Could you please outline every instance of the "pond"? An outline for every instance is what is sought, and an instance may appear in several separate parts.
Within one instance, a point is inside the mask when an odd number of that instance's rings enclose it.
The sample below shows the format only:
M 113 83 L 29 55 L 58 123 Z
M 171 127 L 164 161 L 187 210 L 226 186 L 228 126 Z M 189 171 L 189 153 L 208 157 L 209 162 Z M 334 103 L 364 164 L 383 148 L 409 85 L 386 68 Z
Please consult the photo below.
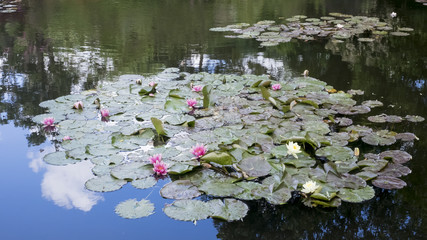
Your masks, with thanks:
M 44 101 L 94 88 L 107 82 L 116 81 L 119 76 L 126 74 L 150 75 L 172 67 L 191 73 L 204 72 L 213 73 L 269 75 L 272 79 L 284 81 L 300 76 L 308 68 L 311 76 L 326 82 L 338 90 L 361 89 L 365 94 L 357 97 L 358 101 L 377 99 L 384 103 L 383 109 L 374 109 L 371 115 L 384 113 L 401 116 L 416 115 L 427 117 L 427 13 L 427 7 L 412 0 L 370 0 L 352 1 L 325 0 L 281 1 L 277 0 L 183 1 L 144 1 L 120 0 L 90 1 L 54 0 L 32 1 L 23 0 L 9 3 L 17 7 L 1 7 L 14 10 L 0 13 L 0 146 L 2 155 L 0 173 L 0 202 L 2 206 L 0 239 L 125 239 L 203 239 L 421 239 L 426 236 L 427 168 L 423 162 L 427 157 L 427 122 L 386 124 L 390 131 L 415 133 L 420 140 L 396 145 L 389 148 L 404 150 L 412 155 L 412 160 L 406 164 L 413 172 L 401 178 L 408 184 L 405 188 L 397 190 L 375 189 L 375 198 L 361 203 L 344 203 L 336 209 L 310 208 L 297 201 L 281 206 L 272 205 L 265 201 L 248 201 L 249 213 L 242 221 L 229 222 L 213 219 L 190 222 L 176 221 L 166 216 L 161 209 L 173 201 L 160 196 L 159 191 L 170 179 L 159 180 L 153 188 L 141 190 L 127 184 L 120 191 L 101 193 L 85 190 L 85 182 L 93 176 L 91 163 L 87 161 L 65 166 L 47 165 L 42 158 L 57 149 L 49 136 L 38 131 L 31 118 L 45 111 L 38 105 Z M 415 30 L 405 37 L 385 36 L 372 43 L 349 41 L 338 45 L 324 39 L 312 41 L 296 40 L 269 47 L 263 47 L 254 39 L 224 38 L 225 33 L 211 32 L 210 28 L 244 22 L 252 24 L 262 20 L 279 20 L 302 14 L 315 18 L 327 15 L 332 12 L 375 17 Z M 117 204 L 131 198 L 148 199 L 155 205 L 155 213 L 149 217 L 133 220 L 120 218 L 114 211 Z M 390 12 L 396 12 L 398 17 L 391 19 Z

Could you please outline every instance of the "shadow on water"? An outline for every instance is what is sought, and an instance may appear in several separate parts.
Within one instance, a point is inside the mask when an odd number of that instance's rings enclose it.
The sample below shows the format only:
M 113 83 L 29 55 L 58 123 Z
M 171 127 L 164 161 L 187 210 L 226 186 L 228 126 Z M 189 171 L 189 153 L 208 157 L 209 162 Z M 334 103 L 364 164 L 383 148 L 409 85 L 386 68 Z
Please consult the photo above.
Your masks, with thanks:
M 12 123 L 18 128 L 31 129 L 26 137 L 29 146 L 40 146 L 47 140 L 45 136 L 31 130 L 35 125 L 30 118 L 44 111 L 37 105 L 43 101 L 93 88 L 103 81 L 109 81 L 122 74 L 147 74 L 156 72 L 165 67 L 179 67 L 182 71 L 245 74 L 268 74 L 277 79 L 284 80 L 300 75 L 305 69 L 309 69 L 312 76 L 327 82 L 339 90 L 360 89 L 366 92 L 359 100 L 376 99 L 383 101 L 386 107 L 380 111 L 403 116 L 410 114 L 427 116 L 427 47 L 427 8 L 410 0 L 390 1 L 381 0 L 373 1 L 335 1 L 331 0 L 281 1 L 277 0 L 261 1 L 154 1 L 45 1 L 21 1 L 22 9 L 16 13 L 0 14 L 0 126 Z M 427 170 L 422 161 L 426 158 L 427 134 L 425 122 L 411 125 L 386 126 L 401 131 L 415 132 L 421 140 L 403 148 L 415 157 L 408 165 L 414 172 L 403 179 L 408 182 L 408 187 L 394 191 L 377 191 L 376 198 L 361 204 L 344 204 L 336 210 L 310 209 L 296 203 L 283 206 L 272 206 L 262 202 L 250 202 L 250 214 L 242 221 L 232 222 L 213 221 L 219 239 L 409 239 L 418 239 L 427 234 L 424 221 L 427 214 L 425 206 L 427 187 L 425 179 Z M 324 40 L 309 42 L 296 41 L 269 48 L 260 48 L 256 40 L 224 38 L 222 33 L 208 32 L 209 28 L 240 22 L 254 23 L 260 20 L 285 18 L 298 14 L 319 17 L 332 12 L 341 12 L 358 15 L 376 16 L 387 21 L 392 21 L 388 15 L 393 11 L 398 12 L 397 24 L 416 29 L 408 38 L 387 37 L 370 44 L 353 41 L 337 44 Z M 99 195 L 87 201 L 98 201 Z

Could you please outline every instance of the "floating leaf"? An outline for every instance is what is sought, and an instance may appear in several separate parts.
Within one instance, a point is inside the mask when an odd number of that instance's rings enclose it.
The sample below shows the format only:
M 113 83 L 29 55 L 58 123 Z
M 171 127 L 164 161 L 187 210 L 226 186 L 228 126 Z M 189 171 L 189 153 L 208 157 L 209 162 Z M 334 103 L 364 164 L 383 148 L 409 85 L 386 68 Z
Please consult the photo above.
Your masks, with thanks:
M 398 140 L 410 142 L 409 141 L 419 140 L 419 139 L 415 134 L 407 132 L 403 133 L 400 133 L 395 136 L 396 139 Z
M 338 196 L 340 198 L 344 201 L 348 202 L 352 202 L 356 203 L 357 202 L 361 202 L 372 199 L 375 195 L 375 193 L 374 189 L 370 186 L 366 186 L 366 187 L 360 189 L 356 189 L 344 188 L 340 189 Z
M 377 100 L 366 100 L 368 101 L 363 101 L 362 104 L 363 105 L 370 107 L 370 108 L 379 107 L 383 106 L 383 103 Z
M 215 199 L 208 202 L 207 202 L 212 212 L 210 217 L 217 218 L 228 221 L 233 221 L 240 220 L 244 217 L 245 217 L 248 211 L 248 206 L 244 203 L 238 200 L 234 199 L 224 199 L 223 201 L 219 199 Z
M 169 217 L 177 220 L 188 221 L 196 221 L 206 219 L 210 216 L 212 212 L 210 208 L 208 203 L 203 202 L 199 200 L 178 200 L 170 204 L 166 205 L 163 209 L 164 213 Z
M 395 137 L 396 133 L 387 131 L 388 130 L 382 130 L 380 131 L 368 134 L 366 136 L 362 137 L 362 141 L 368 144 L 375 146 L 380 146 L 391 145 L 395 143 L 396 141 Z
M 207 182 L 203 182 L 200 186 L 198 186 L 199 190 L 204 192 L 209 195 L 221 197 L 225 197 L 237 195 L 243 192 L 245 190 L 242 188 L 237 186 L 237 185 L 230 183 L 225 182 L 205 181 Z
M 217 163 L 223 165 L 231 165 L 233 162 L 233 157 L 229 154 L 225 152 L 212 152 L 203 156 L 201 159 L 202 160 L 205 162 L 211 163 L 212 162 Z
M 150 188 L 156 185 L 157 181 L 154 177 L 148 177 L 146 178 L 134 180 L 130 184 L 136 188 L 141 189 L 145 189 Z
M 385 189 L 400 189 L 406 186 L 407 184 L 402 180 L 398 178 L 387 176 L 380 176 L 373 180 L 372 183 L 374 186 Z
M 44 156 L 43 161 L 51 165 L 63 166 L 66 165 L 71 164 L 75 164 L 76 162 L 80 162 L 80 160 L 77 160 L 67 156 L 65 152 L 61 151 L 62 152 L 56 152 L 50 153 Z
M 89 190 L 99 192 L 106 192 L 115 191 L 119 189 L 124 185 L 128 182 L 127 181 L 119 179 L 117 179 L 109 175 L 104 175 L 95 178 L 89 179 L 85 184 L 86 188 Z
M 398 150 L 387 150 L 389 151 L 385 151 L 379 154 L 379 157 L 387 160 L 391 160 L 395 163 L 399 163 L 400 164 L 405 163 L 412 159 L 412 156 L 408 153 L 404 151 Z
M 408 121 L 413 122 L 421 122 L 425 120 L 426 119 L 420 116 L 408 115 L 406 117 L 405 115 L 405 119 Z
M 201 194 L 198 189 L 191 181 L 187 180 L 177 180 L 167 184 L 160 190 L 160 194 L 165 198 L 181 200 L 184 199 L 191 199 L 200 196 Z
M 326 157 L 328 160 L 333 161 L 349 161 L 354 159 L 354 154 L 353 150 L 347 147 L 335 146 L 327 146 L 317 150 L 315 154 L 320 157 Z
M 146 163 L 138 162 L 130 162 L 132 163 L 127 163 L 121 164 L 113 168 L 111 172 L 111 175 L 119 179 L 129 180 L 142 179 L 148 177 L 154 173 L 152 169 L 154 169 L 153 168 L 152 164 L 148 165 Z
M 258 155 L 260 156 L 248 157 L 250 158 L 245 158 L 241 161 L 238 163 L 238 167 L 243 171 L 249 175 L 247 176 L 255 177 L 259 177 L 267 175 L 270 171 L 271 169 L 271 165 L 266 161 L 262 155 Z
M 118 204 L 115 209 L 116 214 L 124 218 L 131 219 L 135 219 L 139 218 L 146 217 L 154 213 L 154 204 L 153 204 L 148 200 L 143 199 L 140 201 L 135 200 L 137 199 L 130 199 L 125 201 Z

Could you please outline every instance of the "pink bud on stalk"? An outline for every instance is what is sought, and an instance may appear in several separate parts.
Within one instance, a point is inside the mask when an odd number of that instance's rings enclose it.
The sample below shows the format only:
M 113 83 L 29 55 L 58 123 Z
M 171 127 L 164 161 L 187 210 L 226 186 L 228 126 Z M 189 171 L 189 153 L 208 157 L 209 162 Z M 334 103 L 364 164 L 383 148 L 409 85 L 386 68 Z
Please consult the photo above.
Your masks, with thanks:
M 196 106 L 197 102 L 197 100 L 195 99 L 187 99 L 187 104 L 190 108 L 194 108 Z

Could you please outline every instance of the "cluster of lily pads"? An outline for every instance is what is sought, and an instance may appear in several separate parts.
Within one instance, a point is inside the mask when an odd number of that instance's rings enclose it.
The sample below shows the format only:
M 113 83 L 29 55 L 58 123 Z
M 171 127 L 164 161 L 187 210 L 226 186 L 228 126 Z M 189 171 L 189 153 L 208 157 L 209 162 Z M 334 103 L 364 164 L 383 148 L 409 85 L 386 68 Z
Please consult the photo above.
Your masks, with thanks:
M 40 123 L 49 119 L 41 130 L 57 138 L 58 150 L 45 156 L 44 162 L 54 165 L 65 165 L 85 161 L 94 163 L 93 173 L 95 177 L 86 182 L 86 189 L 98 192 L 116 191 L 128 183 L 140 189 L 153 187 L 159 178 L 170 177 L 171 181 L 160 190 L 162 197 L 176 200 L 162 209 L 169 217 L 180 220 L 193 221 L 214 217 L 230 221 L 242 219 L 249 209 L 243 201 L 264 200 L 275 205 L 285 204 L 292 198 L 300 198 L 306 206 L 337 207 L 343 202 L 360 202 L 374 198 L 374 189 L 369 183 L 379 188 L 398 189 L 407 185 L 399 177 L 409 174 L 411 170 L 403 164 L 412 158 L 409 154 L 400 150 L 390 150 L 386 147 L 398 141 L 415 141 L 416 135 L 409 133 L 400 133 L 353 124 L 351 116 L 368 113 L 371 108 L 382 106 L 380 101 L 365 101 L 358 105 L 352 95 L 363 94 L 361 90 L 338 91 L 324 82 L 307 76 L 295 78 L 286 82 L 275 81 L 264 75 L 231 75 L 200 73 L 192 74 L 181 72 L 176 68 L 169 68 L 156 75 L 145 77 L 124 74 L 116 82 L 105 82 L 96 89 L 43 102 L 39 105 L 48 109 L 46 113 L 34 117 L 33 121 Z M 116 205 L 117 214 L 126 218 L 136 218 L 151 215 L 155 206 L 147 199 L 131 199 Z M 419 116 L 407 116 L 401 119 L 396 116 L 380 115 L 368 118 L 377 122 L 402 120 L 417 122 L 425 120 Z M 376 153 L 360 152 L 359 148 L 351 148 L 347 146 L 350 142 L 362 146 L 366 144 L 377 146 Z M 209 195 L 210 201 L 195 200 L 202 195 Z M 156 170 L 155 162 L 165 163 L 160 170 Z M 101 109 L 108 109 L 108 116 L 101 113 Z
M 255 39 L 261 42 L 260 46 L 275 46 L 280 43 L 292 41 L 290 39 L 298 39 L 306 41 L 314 40 L 320 38 L 332 38 L 334 42 L 342 42 L 346 39 L 352 38 L 356 36 L 359 42 L 372 42 L 384 35 L 403 36 L 408 36 L 413 29 L 406 27 L 395 27 L 391 24 L 383 21 L 376 17 L 359 16 L 355 16 L 339 13 L 329 13 L 329 16 L 325 16 L 318 18 L 309 18 L 304 15 L 297 15 L 286 19 L 287 24 L 276 24 L 276 21 L 268 20 L 260 21 L 255 24 L 251 25 L 247 23 L 241 23 L 230 25 L 223 27 L 215 27 L 210 29 L 210 31 L 221 32 L 232 32 L 236 34 L 225 36 L 229 38 Z M 392 13 L 391 18 L 397 17 Z

